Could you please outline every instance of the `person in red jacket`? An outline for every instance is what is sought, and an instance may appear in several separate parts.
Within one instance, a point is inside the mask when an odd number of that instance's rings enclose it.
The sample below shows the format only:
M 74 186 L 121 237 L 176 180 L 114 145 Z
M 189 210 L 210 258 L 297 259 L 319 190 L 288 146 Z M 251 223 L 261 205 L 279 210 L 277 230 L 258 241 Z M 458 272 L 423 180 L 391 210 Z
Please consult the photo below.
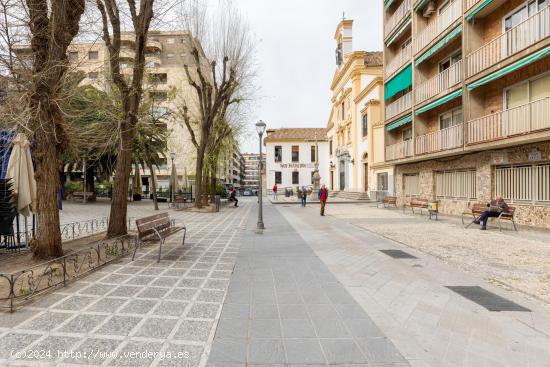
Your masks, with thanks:
M 328 190 L 324 184 L 323 184 L 321 188 L 318 192 L 318 197 L 320 201 L 320 215 L 323 216 L 324 216 L 326 202 L 328 197 Z
M 273 200 L 277 200 L 277 195 L 278 187 L 276 183 L 275 184 L 273 187 Z

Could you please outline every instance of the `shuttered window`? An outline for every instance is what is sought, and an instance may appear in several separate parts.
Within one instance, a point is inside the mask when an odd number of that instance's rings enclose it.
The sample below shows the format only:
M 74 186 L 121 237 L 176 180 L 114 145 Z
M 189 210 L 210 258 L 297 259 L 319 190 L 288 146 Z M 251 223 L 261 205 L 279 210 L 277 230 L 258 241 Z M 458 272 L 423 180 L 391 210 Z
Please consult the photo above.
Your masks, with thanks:
M 504 199 L 510 202 L 518 201 L 525 202 L 543 202 L 550 203 L 550 164 L 541 164 L 539 165 L 525 165 L 498 167 L 495 174 L 495 194 L 503 196 Z
M 420 192 L 419 181 L 419 175 L 417 174 L 408 174 L 403 176 L 403 188 L 405 196 L 418 196 Z
M 455 170 L 453 171 L 441 171 L 435 173 L 435 185 L 436 197 L 441 198 L 468 199 L 474 199 L 477 197 L 476 190 L 476 170 Z

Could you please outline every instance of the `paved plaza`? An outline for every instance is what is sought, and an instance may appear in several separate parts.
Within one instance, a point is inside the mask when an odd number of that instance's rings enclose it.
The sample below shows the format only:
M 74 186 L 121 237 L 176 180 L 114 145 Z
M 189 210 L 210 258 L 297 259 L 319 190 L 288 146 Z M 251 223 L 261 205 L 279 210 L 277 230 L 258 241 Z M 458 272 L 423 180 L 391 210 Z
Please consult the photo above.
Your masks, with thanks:
M 156 263 L 157 247 L 154 243 L 139 250 L 135 261 L 125 258 L 30 304 L 14 314 L 0 314 L 0 366 L 210 366 L 214 367 L 281 366 L 449 367 L 454 366 L 550 367 L 550 321 L 547 304 L 495 286 L 478 277 L 427 253 L 404 245 L 368 230 L 359 209 L 348 204 L 328 206 L 328 217 L 319 217 L 317 206 L 278 205 L 266 204 L 264 211 L 265 232 L 256 231 L 256 201 L 244 197 L 239 208 L 226 207 L 219 213 L 169 212 L 179 222 L 185 222 L 188 228 L 186 244 L 182 248 L 179 234 L 168 238 L 161 262 Z M 523 307 L 529 311 L 490 311 L 450 290 L 447 286 L 479 286 Z M 108 214 L 108 204 L 92 204 L 67 206 L 61 217 L 64 222 L 88 219 Z M 153 213 L 150 203 L 132 203 L 129 210 L 131 216 L 141 217 Z M 379 250 L 403 250 L 416 258 L 394 259 Z M 440 226 L 452 225 L 441 221 Z

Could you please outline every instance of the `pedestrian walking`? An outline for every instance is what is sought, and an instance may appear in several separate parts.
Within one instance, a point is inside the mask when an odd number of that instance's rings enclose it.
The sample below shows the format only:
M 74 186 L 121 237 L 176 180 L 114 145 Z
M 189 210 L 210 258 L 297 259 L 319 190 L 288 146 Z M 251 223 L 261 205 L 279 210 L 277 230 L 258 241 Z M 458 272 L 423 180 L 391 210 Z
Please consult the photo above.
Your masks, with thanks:
M 237 207 L 238 207 L 238 199 L 236 197 L 236 190 L 234 187 L 231 192 L 230 197 L 231 201 L 234 201 L 235 202 L 234 206 Z
M 273 187 L 273 200 L 277 200 L 277 195 L 278 187 L 276 183 L 275 184 Z
M 325 210 L 326 202 L 328 198 L 328 190 L 324 184 L 323 184 L 321 188 L 318 192 L 318 197 L 320 201 L 320 215 L 323 216 L 325 215 Z
M 302 207 L 306 207 L 307 193 L 306 187 L 304 186 L 302 186 L 301 193 L 301 205 Z

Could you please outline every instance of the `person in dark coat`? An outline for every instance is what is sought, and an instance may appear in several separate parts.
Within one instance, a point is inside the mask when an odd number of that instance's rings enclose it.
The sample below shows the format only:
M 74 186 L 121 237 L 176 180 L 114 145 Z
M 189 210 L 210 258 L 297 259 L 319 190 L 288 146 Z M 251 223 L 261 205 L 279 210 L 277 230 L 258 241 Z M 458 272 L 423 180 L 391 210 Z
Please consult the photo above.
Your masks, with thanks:
M 231 201 L 234 201 L 235 202 L 234 206 L 237 207 L 238 207 L 238 199 L 236 197 L 236 188 L 233 188 L 231 192 L 230 197 Z
M 323 184 L 321 188 L 318 192 L 318 197 L 320 201 L 320 215 L 323 216 L 325 215 L 325 210 L 326 202 L 328 198 L 328 192 L 329 192 L 325 185 Z
M 478 219 L 473 222 L 476 224 L 482 224 L 481 230 L 486 230 L 486 226 L 487 222 L 490 217 L 499 217 L 502 212 L 508 211 L 508 206 L 504 200 L 502 196 L 497 196 L 495 200 L 488 204 L 488 208 Z

